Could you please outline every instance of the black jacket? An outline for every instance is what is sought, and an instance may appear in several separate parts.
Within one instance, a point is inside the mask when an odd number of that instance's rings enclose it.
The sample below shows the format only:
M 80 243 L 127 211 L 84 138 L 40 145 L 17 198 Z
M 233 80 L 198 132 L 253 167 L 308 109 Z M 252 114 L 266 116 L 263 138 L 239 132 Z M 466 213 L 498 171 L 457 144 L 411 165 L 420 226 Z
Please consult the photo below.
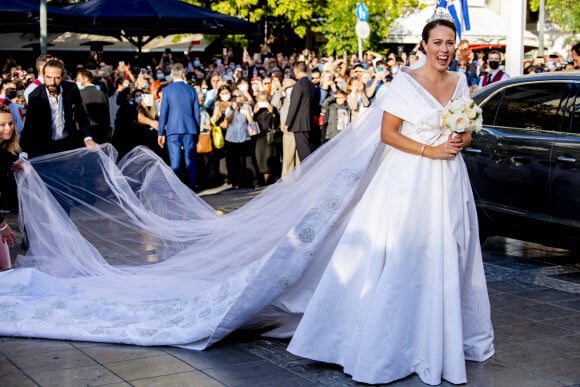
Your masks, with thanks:
M 52 126 L 52 115 L 46 87 L 45 85 L 41 85 L 30 94 L 24 127 L 21 135 L 20 144 L 23 150 L 28 153 L 29 157 L 33 157 L 44 154 L 53 153 Z M 64 81 L 61 85 L 62 101 L 64 112 L 65 130 L 68 134 L 70 142 L 72 148 L 83 146 L 83 138 L 91 136 L 89 117 L 84 107 L 78 87 L 75 83 Z
M 290 98 L 290 105 L 285 124 L 288 126 L 288 130 L 292 132 L 310 132 L 314 116 L 318 109 L 319 101 L 316 96 L 316 91 L 314 86 L 308 78 L 305 76 L 297 81 L 294 86 Z

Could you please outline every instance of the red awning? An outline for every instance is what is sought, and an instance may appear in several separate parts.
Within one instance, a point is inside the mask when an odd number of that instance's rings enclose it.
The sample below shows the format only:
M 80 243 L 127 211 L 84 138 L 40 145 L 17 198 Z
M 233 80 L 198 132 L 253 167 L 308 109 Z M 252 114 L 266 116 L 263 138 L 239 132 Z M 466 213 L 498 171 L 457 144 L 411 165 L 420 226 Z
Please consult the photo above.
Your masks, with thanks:
M 470 48 L 474 51 L 483 50 L 489 50 L 494 49 L 501 50 L 505 50 L 506 46 L 505 44 L 489 44 L 473 43 L 475 44 L 470 44 Z

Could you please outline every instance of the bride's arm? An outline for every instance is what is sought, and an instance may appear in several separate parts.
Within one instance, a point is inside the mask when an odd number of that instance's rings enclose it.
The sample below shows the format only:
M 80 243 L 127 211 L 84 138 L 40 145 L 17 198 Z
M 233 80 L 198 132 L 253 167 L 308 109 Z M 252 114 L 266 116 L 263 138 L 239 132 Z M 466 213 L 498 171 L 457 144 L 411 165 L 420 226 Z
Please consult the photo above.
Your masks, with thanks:
M 436 159 L 450 159 L 454 157 L 460 152 L 461 147 L 457 141 L 452 144 L 450 140 L 436 146 L 425 145 L 399 133 L 399 129 L 403 122 L 402 119 L 385 111 L 382 118 L 381 133 L 381 141 L 402 151 L 413 154 Z

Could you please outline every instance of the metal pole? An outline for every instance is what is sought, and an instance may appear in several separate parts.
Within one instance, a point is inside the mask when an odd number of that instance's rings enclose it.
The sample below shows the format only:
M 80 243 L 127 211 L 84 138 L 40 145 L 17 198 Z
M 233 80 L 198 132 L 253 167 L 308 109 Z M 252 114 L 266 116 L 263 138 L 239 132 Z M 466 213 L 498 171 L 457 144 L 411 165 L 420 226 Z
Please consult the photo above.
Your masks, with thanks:
M 47 7 L 46 0 L 40 0 L 40 8 L 39 12 L 40 18 L 40 54 L 47 54 Z
M 359 61 L 362 61 L 363 53 L 362 54 L 363 48 L 362 39 L 359 35 L 358 40 L 358 55 Z
M 545 0 L 540 0 L 539 7 L 539 21 L 538 19 L 539 27 L 539 39 L 538 56 L 544 56 L 544 42 L 545 14 Z

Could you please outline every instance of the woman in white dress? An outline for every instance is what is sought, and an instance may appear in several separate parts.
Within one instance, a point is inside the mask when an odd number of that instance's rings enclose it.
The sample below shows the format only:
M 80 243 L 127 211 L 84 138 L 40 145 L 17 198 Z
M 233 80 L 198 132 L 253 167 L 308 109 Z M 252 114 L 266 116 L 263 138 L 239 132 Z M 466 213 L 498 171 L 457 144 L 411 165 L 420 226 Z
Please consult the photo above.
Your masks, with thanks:
M 354 380 L 369 383 L 386 383 L 417 373 L 424 383 L 439 384 L 442 377 L 452 383 L 466 383 L 465 360 L 483 361 L 494 354 L 490 310 L 479 243 L 476 213 L 466 169 L 460 153 L 461 148 L 469 145 L 471 138 L 469 132 L 454 137 L 439 127 L 438 113 L 453 97 L 470 96 L 464 77 L 446 69 L 454 56 L 456 30 L 452 21 L 437 18 L 424 27 L 421 45 L 427 55 L 425 65 L 414 69 L 405 68 L 393 81 L 380 105 L 383 110 L 381 140 L 392 147 L 358 204 L 319 283 L 289 346 L 289 351 L 300 356 L 342 365 Z
M 465 78 L 445 71 L 452 57 L 456 31 L 451 23 L 438 21 L 428 25 L 423 44 L 428 54 L 425 66 L 398 73 L 385 95 L 350 128 L 344 130 L 303 161 L 299 167 L 237 211 L 221 216 L 180 182 L 170 168 L 149 149 L 136 148 L 117 164 L 115 150 L 108 144 L 97 150 L 80 149 L 31 159 L 18 176 L 21 215 L 29 240 L 28 254 L 17 258 L 17 269 L 0 273 L 0 335 L 35 337 L 148 345 L 171 345 L 204 350 L 238 328 L 269 328 L 268 336 L 293 337 L 289 350 L 302 356 L 343 365 L 356 381 L 384 383 L 417 373 L 425 383 L 437 384 L 443 378 L 454 383 L 465 383 L 465 359 L 482 361 L 493 354 L 493 336 L 473 198 L 460 148 L 469 145 L 469 134 L 452 140 L 439 126 L 438 113 L 451 97 L 468 95 Z M 70 204 L 70 215 L 64 212 L 55 197 Z

